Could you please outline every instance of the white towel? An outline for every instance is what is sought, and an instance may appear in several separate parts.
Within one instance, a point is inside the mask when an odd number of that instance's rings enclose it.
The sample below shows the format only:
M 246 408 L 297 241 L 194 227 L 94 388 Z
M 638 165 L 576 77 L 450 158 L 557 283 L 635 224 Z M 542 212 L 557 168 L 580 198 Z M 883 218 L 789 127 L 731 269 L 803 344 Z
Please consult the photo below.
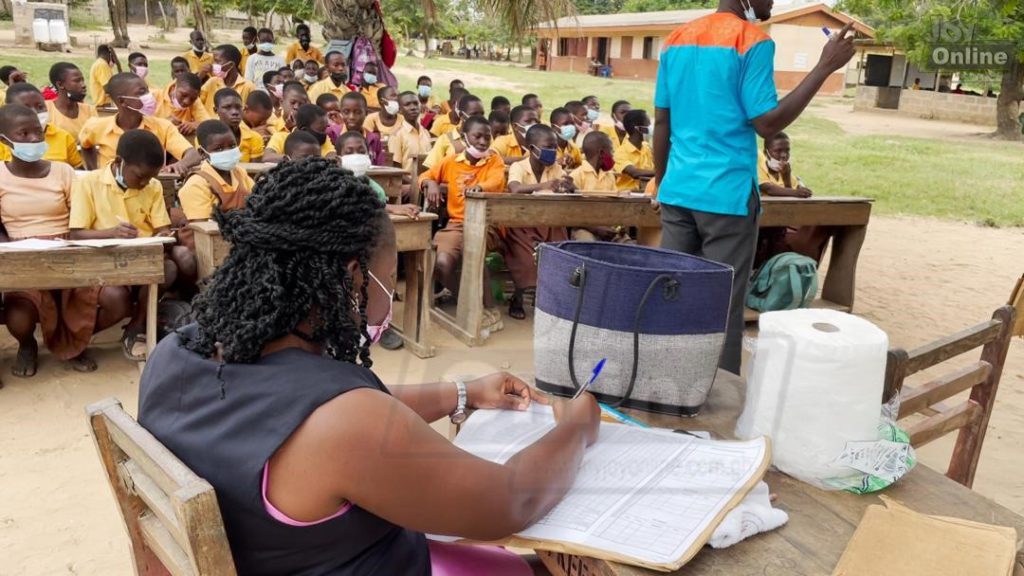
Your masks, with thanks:
M 766 483 L 761 481 L 751 490 L 743 501 L 726 515 L 711 537 L 708 544 L 717 549 L 729 547 L 753 535 L 775 529 L 785 524 L 788 520 L 788 515 L 785 511 L 771 507 L 769 488 Z

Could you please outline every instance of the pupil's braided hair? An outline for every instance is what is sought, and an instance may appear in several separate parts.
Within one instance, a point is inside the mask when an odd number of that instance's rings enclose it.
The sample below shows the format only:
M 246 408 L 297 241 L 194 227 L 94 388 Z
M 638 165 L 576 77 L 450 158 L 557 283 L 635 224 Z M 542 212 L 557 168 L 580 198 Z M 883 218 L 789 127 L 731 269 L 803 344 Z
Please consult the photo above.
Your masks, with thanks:
M 302 321 L 309 319 L 312 325 L 311 338 L 324 346 L 325 353 L 335 359 L 371 366 L 368 342 L 362 346 L 360 336 L 366 336 L 367 282 L 363 282 L 357 306 L 352 298 L 353 278 L 345 265 L 355 259 L 366 280 L 369 261 L 387 216 L 374 191 L 365 182 L 328 160 L 315 157 L 296 162 L 284 162 L 261 176 L 243 209 L 214 213 L 223 237 L 232 244 L 230 253 L 193 304 L 198 330 L 196 336 L 183 342 L 187 348 L 205 357 L 212 357 L 220 344 L 224 362 L 256 363 L 265 344 L 294 332 Z M 358 324 L 353 315 L 354 307 L 358 308 Z

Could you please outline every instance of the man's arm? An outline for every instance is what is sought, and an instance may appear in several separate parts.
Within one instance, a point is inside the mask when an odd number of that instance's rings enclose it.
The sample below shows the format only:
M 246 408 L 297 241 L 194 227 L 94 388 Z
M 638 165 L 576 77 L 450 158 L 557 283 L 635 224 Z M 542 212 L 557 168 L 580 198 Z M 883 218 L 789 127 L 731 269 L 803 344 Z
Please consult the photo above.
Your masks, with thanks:
M 667 169 L 668 155 L 670 144 L 670 131 L 671 113 L 669 108 L 655 108 L 655 125 L 653 137 L 653 155 L 655 170 L 654 169 L 656 185 L 660 185 Z
M 812 70 L 797 87 L 779 102 L 777 107 L 753 119 L 754 128 L 761 137 L 768 138 L 783 130 L 796 120 L 831 74 L 846 66 L 855 53 L 853 45 L 853 35 L 847 36 L 854 25 L 851 21 L 845 25 L 840 32 L 832 35 L 822 51 L 820 59 Z M 656 127 L 655 138 L 655 161 L 657 166 L 658 158 L 657 144 L 658 137 Z M 657 125 L 661 125 L 660 116 Z

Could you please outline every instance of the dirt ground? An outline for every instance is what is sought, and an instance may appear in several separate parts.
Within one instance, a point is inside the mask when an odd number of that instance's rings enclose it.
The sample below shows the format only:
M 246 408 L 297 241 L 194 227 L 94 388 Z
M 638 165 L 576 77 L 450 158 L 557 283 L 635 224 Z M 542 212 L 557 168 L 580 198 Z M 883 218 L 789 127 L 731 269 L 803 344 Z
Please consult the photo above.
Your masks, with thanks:
M 83 409 L 89 403 L 111 396 L 118 397 L 132 414 L 136 409 L 138 370 L 122 359 L 110 333 L 101 335 L 96 352 L 102 369 L 88 376 L 72 372 L 45 355 L 38 376 L 26 381 L 9 376 L 15 345 L 5 333 L 0 338 L 0 375 L 7 386 L 0 391 L 0 536 L 0 575 L 125 574 L 129 569 L 127 539 L 90 438 Z M 1024 242 L 1024 231 L 983 228 L 968 224 L 920 219 L 873 217 L 859 267 L 856 311 L 888 331 L 892 344 L 910 348 L 987 318 L 1006 298 L 1021 269 L 1020 248 Z M 438 357 L 424 362 L 405 352 L 375 352 L 375 369 L 387 383 L 408 383 L 500 369 L 529 373 L 532 368 L 532 324 L 507 320 L 508 329 L 494 336 L 484 348 L 469 350 L 435 327 L 432 334 L 438 349 Z M 1024 484 L 1019 456 L 1024 439 L 1024 343 L 1013 342 L 974 488 L 1019 513 L 1024 513 Z M 949 442 L 940 442 L 921 451 L 924 463 L 942 470 L 948 460 Z

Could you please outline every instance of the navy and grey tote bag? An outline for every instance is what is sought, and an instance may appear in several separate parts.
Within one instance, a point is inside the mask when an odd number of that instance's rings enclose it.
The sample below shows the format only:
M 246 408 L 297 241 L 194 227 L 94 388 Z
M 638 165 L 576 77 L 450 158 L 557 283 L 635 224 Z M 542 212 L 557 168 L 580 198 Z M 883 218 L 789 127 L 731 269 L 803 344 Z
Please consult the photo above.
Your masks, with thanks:
M 676 415 L 697 415 L 712 386 L 723 349 L 733 276 L 732 267 L 677 252 L 624 244 L 597 242 L 565 242 L 540 245 L 538 253 L 538 278 L 534 332 L 535 376 L 539 389 L 568 397 L 588 379 L 599 360 L 607 359 L 604 369 L 589 390 L 601 401 L 612 405 Z

